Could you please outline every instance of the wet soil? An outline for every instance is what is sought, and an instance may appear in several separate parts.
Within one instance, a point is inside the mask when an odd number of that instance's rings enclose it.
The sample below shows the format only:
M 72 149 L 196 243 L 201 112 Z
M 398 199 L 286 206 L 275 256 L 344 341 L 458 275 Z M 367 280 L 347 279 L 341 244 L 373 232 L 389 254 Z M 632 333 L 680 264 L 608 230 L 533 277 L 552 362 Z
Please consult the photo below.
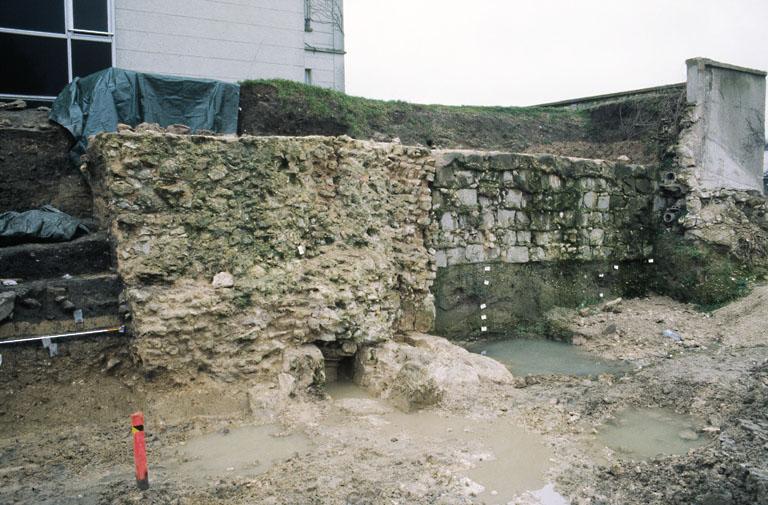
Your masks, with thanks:
M 560 374 L 534 374 L 484 389 L 476 396 L 408 415 L 348 384 L 289 399 L 279 410 L 253 409 L 253 394 L 246 385 L 198 382 L 172 388 L 146 380 L 131 366 L 122 340 L 110 337 L 62 344 L 63 355 L 51 360 L 37 346 L 5 350 L 0 371 L 0 503 L 70 504 L 133 503 L 164 504 L 461 504 L 480 503 L 559 504 L 768 504 L 768 355 L 766 321 L 755 314 L 766 311 L 761 287 L 739 304 L 708 315 L 661 297 L 623 301 L 619 312 L 596 312 L 571 318 L 581 350 L 602 359 L 622 359 L 633 367 L 625 374 L 602 373 L 595 377 Z M 661 412 L 675 422 L 662 433 L 688 442 L 657 455 L 627 453 L 626 448 L 602 438 L 634 413 Z M 134 489 L 128 415 L 139 408 L 146 413 L 151 489 L 143 493 Z M 743 329 L 748 339 L 731 334 L 737 310 L 754 325 Z M 683 335 L 680 343 L 661 335 L 668 327 Z

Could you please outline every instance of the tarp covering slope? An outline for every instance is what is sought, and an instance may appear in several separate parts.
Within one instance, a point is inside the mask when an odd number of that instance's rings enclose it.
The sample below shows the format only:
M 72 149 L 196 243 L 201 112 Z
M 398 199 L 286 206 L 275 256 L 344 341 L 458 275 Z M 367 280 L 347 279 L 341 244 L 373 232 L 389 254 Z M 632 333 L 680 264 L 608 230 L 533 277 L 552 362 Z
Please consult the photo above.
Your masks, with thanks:
M 239 103 L 239 85 L 212 80 L 194 79 L 142 73 L 115 68 L 109 68 L 82 78 L 76 78 L 60 92 L 53 104 L 49 118 L 64 127 L 72 134 L 76 141 L 71 154 L 76 161 L 85 151 L 88 136 L 101 132 L 117 131 L 118 122 L 134 126 L 142 122 L 156 123 L 164 127 L 174 124 L 182 124 L 190 127 L 193 132 L 203 129 L 219 133 L 236 133 Z
M 8 212 L 0 213 L 0 244 L 34 241 L 69 241 L 78 233 L 88 233 L 89 231 L 80 220 L 61 211 L 49 205 L 37 209 L 24 212 Z

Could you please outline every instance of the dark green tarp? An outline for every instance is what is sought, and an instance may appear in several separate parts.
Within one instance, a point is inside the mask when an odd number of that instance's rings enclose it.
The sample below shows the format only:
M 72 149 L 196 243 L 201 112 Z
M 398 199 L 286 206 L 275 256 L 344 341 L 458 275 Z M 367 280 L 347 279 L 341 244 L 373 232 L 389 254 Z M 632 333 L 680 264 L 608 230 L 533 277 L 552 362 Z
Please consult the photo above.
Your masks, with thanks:
M 8 212 L 0 213 L 0 244 L 9 244 L 25 242 L 50 241 L 69 241 L 78 233 L 88 233 L 89 231 L 80 220 L 61 211 L 47 204 L 39 209 L 22 212 Z
M 236 133 L 239 103 L 239 85 L 212 80 L 194 79 L 134 72 L 116 68 L 109 68 L 82 78 L 75 78 L 57 97 L 48 118 L 64 127 L 72 134 L 76 141 L 71 154 L 76 162 L 85 151 L 88 136 L 101 132 L 112 132 L 117 130 L 118 122 L 134 126 L 142 122 L 155 123 L 165 127 L 175 124 L 182 124 L 191 128 L 192 132 L 203 129 L 219 133 Z

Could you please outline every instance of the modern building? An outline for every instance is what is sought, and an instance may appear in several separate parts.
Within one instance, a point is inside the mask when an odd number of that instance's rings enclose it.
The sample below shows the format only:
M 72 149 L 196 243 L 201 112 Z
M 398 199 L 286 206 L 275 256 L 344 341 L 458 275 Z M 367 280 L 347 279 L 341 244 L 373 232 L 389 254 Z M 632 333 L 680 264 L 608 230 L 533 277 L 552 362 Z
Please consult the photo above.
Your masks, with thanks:
M 1 0 L 0 5 L 0 52 L 3 56 L 3 70 L 0 74 L 0 98 L 17 97 L 51 99 L 72 79 L 112 66 L 136 71 L 232 81 L 266 78 L 283 78 L 344 91 L 344 53 L 343 0 Z

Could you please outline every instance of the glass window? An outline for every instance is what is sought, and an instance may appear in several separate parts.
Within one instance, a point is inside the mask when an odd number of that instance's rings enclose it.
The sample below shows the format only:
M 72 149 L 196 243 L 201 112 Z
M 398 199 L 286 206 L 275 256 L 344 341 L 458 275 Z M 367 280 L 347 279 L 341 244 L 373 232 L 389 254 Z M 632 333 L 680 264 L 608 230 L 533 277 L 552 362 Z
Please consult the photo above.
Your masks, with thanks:
M 56 96 L 68 82 L 67 53 L 67 39 L 0 33 L 0 52 L 3 56 L 3 68 L 13 70 L 0 72 L 0 93 L 8 94 Z
M 75 30 L 84 30 L 104 32 L 108 32 L 108 0 L 73 0 L 73 18 Z
M 111 44 L 107 42 L 100 42 L 80 40 L 72 40 L 72 73 L 73 77 L 83 77 L 103 69 L 111 67 L 112 54 L 111 49 Z
M 7 28 L 58 33 L 65 33 L 64 0 L 0 0 L 0 27 Z

